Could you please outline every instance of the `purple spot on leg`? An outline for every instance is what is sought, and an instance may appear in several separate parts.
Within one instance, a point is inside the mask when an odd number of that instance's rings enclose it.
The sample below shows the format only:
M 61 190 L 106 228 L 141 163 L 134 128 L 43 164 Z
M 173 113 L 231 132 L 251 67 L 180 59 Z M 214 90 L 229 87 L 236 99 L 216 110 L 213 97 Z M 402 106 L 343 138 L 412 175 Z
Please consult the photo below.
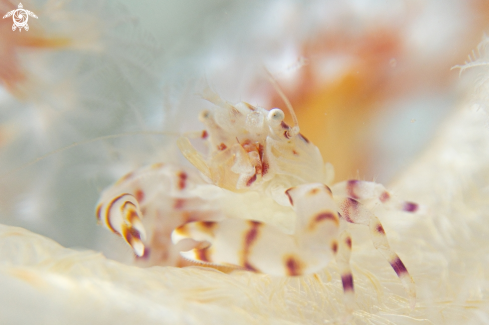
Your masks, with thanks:
M 343 285 L 343 288 L 345 292 L 350 291 L 354 291 L 353 280 L 352 274 L 346 274 L 341 277 Z
M 347 195 L 352 198 L 357 199 L 359 199 L 359 195 L 358 197 L 355 192 L 355 187 L 357 186 L 358 182 L 358 180 L 349 180 L 348 182 L 347 180 L 347 185 L 346 187 L 347 191 Z
M 410 212 L 416 212 L 418 209 L 418 204 L 411 202 L 405 201 L 403 207 L 403 211 Z
M 396 257 L 396 259 L 390 263 L 392 267 L 399 277 L 400 276 L 407 273 L 409 273 L 408 272 L 402 261 L 401 261 L 399 257 Z

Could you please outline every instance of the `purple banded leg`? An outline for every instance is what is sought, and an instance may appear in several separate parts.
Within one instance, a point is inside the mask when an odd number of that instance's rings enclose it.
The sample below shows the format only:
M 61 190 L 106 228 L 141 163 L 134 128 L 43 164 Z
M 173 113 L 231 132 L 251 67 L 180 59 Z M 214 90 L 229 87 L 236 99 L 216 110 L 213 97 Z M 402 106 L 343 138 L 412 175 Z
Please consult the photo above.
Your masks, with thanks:
M 353 309 L 354 301 L 354 285 L 352 271 L 351 273 L 350 260 L 352 242 L 350 234 L 344 230 L 339 237 L 338 243 L 334 244 L 332 248 L 335 255 L 342 282 L 344 294 L 345 303 L 348 313 Z
M 416 302 L 416 291 L 415 284 L 404 264 L 397 254 L 390 247 L 382 225 L 377 217 L 373 216 L 370 222 L 370 228 L 372 240 L 375 248 L 381 252 L 382 254 L 388 261 L 400 279 L 411 300 L 411 307 L 413 310 Z
M 401 260 L 395 252 L 390 247 L 383 227 L 378 218 L 374 214 L 358 201 L 349 197 L 345 198 L 338 198 L 337 202 L 341 216 L 347 221 L 351 223 L 362 224 L 370 227 L 371 236 L 375 248 L 378 249 L 391 265 L 401 281 L 411 300 L 411 306 L 414 308 L 416 297 L 415 283 Z
M 415 203 L 407 201 L 402 201 L 397 199 L 380 184 L 373 182 L 354 180 L 350 180 L 334 184 L 331 188 L 335 196 L 346 196 L 361 202 L 364 200 L 376 200 L 386 207 L 411 213 L 415 213 L 420 210 L 420 206 Z

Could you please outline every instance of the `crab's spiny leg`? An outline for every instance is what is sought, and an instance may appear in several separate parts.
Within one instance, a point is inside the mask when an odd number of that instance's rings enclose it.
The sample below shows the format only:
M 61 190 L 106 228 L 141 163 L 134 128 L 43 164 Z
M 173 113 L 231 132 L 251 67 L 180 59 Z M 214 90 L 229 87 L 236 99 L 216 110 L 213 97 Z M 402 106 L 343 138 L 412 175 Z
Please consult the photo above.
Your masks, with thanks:
M 339 237 L 338 242 L 334 242 L 332 249 L 336 256 L 336 260 L 340 274 L 342 282 L 344 293 L 345 300 L 345 304 L 348 310 L 351 310 L 354 303 L 354 284 L 353 277 L 350 265 L 350 259 L 352 243 L 351 237 L 348 232 L 344 231 Z
M 408 271 L 399 257 L 390 247 L 384 230 L 378 218 L 358 201 L 349 197 L 336 199 L 342 218 L 351 223 L 361 224 L 369 226 L 374 247 L 380 251 L 390 264 L 400 279 L 411 300 L 411 306 L 414 307 L 416 295 L 415 284 Z
M 381 185 L 374 182 L 355 180 L 350 180 L 334 184 L 331 188 L 335 196 L 347 196 L 360 201 L 373 199 L 377 200 L 385 206 L 411 213 L 417 212 L 420 208 L 418 204 L 411 202 L 398 200 Z
M 382 254 L 389 262 L 392 267 L 400 279 L 411 300 L 411 308 L 414 308 L 416 300 L 416 293 L 415 284 L 413 280 L 408 271 L 399 257 L 390 247 L 382 225 L 377 217 L 373 216 L 370 222 L 370 228 L 372 240 L 375 248 L 379 250 Z

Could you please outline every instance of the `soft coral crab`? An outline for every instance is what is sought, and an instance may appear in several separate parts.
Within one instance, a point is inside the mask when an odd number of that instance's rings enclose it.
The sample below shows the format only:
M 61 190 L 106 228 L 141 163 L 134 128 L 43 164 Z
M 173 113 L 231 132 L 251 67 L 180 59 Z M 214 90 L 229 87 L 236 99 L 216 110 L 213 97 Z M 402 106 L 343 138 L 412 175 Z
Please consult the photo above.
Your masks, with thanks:
M 371 182 L 351 180 L 328 186 L 333 178 L 333 166 L 324 163 L 318 148 L 299 133 L 298 124 L 290 128 L 284 121 L 284 112 L 278 108 L 268 110 L 243 102 L 233 105 L 208 90 L 204 97 L 217 106 L 213 111 L 203 111 L 200 118 L 207 128 L 186 136 L 204 139 L 208 145 L 208 153 L 204 155 L 197 151 L 185 135 L 176 142 L 184 156 L 200 171 L 200 175 L 192 170 L 171 165 L 157 164 L 132 172 L 104 191 L 97 207 L 97 219 L 113 232 L 122 236 L 139 258 L 154 264 L 178 265 L 181 261 L 180 254 L 189 260 L 223 266 L 237 267 L 273 275 L 295 276 L 313 273 L 325 267 L 334 255 L 338 264 L 346 297 L 353 297 L 353 279 L 349 263 L 352 241 L 345 227 L 348 222 L 369 226 L 373 244 L 391 264 L 414 303 L 415 289 L 414 283 L 402 261 L 390 247 L 380 221 L 371 210 L 372 206 L 415 212 L 418 208 L 417 204 L 396 200 L 382 185 Z

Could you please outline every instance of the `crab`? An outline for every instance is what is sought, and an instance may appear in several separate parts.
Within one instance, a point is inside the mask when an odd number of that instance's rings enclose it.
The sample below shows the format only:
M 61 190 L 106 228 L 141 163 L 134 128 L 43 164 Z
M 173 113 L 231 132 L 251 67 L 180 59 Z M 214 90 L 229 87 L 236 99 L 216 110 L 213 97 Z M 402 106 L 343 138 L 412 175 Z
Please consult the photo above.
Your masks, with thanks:
M 331 185 L 334 175 L 333 167 L 324 161 L 317 147 L 301 134 L 292 107 L 286 102 L 294 120 L 294 126 L 284 123 L 285 113 L 277 108 L 269 110 L 243 102 L 231 104 L 208 89 L 202 96 L 215 105 L 214 109 L 203 111 L 199 117 L 206 129 L 181 136 L 176 142 L 184 157 L 197 169 L 165 164 L 156 164 L 131 172 L 103 192 L 96 209 L 97 220 L 111 231 L 121 236 L 132 248 L 138 261 L 151 265 L 185 265 L 192 262 L 259 272 L 275 276 L 300 276 L 319 272 L 334 258 L 338 266 L 346 299 L 353 300 L 354 284 L 350 264 L 352 241 L 347 225 L 353 223 L 369 227 L 373 245 L 390 264 L 402 283 L 414 307 L 416 293 L 414 282 L 403 262 L 390 247 L 383 227 L 374 211 L 381 209 L 416 213 L 419 209 L 418 204 L 397 199 L 380 184 L 352 179 Z M 207 153 L 203 154 L 192 145 L 191 140 L 207 143 Z

